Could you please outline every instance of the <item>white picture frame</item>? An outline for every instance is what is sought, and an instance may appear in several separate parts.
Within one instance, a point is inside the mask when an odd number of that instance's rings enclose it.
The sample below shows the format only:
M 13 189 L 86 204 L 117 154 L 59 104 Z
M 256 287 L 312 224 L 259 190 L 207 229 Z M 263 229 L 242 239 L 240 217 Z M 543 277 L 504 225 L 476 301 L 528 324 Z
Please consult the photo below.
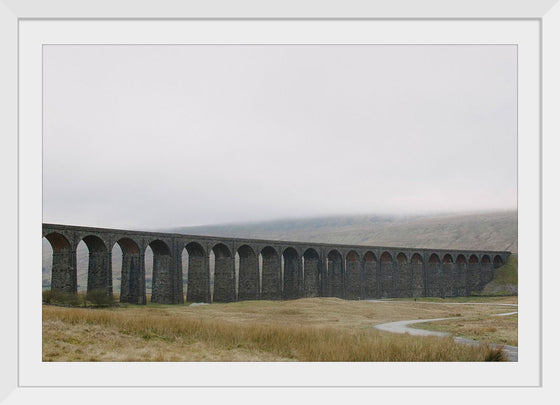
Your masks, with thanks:
M 552 331 L 548 331 L 549 342 L 545 340 L 543 308 L 552 308 L 558 276 L 553 272 L 554 228 L 558 218 L 556 212 L 560 202 L 550 178 L 558 171 L 558 160 L 554 154 L 559 142 L 553 136 L 559 129 L 557 117 L 560 63 L 558 55 L 560 32 L 560 8 L 555 0 L 544 0 L 512 5 L 502 1 L 468 2 L 443 6 L 437 1 L 387 1 L 374 4 L 349 3 L 329 6 L 309 1 L 295 5 L 288 2 L 273 7 L 248 1 L 237 1 L 235 6 L 225 1 L 177 3 L 161 2 L 139 6 L 127 1 L 72 4 L 63 1 L 52 2 L 0 0 L 0 47 L 4 61 L 0 66 L 0 95 L 2 115 L 8 119 L 2 120 L 2 165 L 4 196 L 2 215 L 5 231 L 0 235 L 5 252 L 6 268 L 3 274 L 4 288 L 1 297 L 4 328 L 1 349 L 0 400 L 10 403 L 52 402 L 63 403 L 129 400 L 142 403 L 178 399 L 209 400 L 208 394 L 222 400 L 241 399 L 245 402 L 262 402 L 264 398 L 286 401 L 306 395 L 338 401 L 346 401 L 353 396 L 366 398 L 375 395 L 378 400 L 409 400 L 429 398 L 433 402 L 447 401 L 452 397 L 454 402 L 473 402 L 481 393 L 457 384 L 451 394 L 437 383 L 425 385 L 431 389 L 397 386 L 382 390 L 364 387 L 351 390 L 332 384 L 330 389 L 318 391 L 317 387 L 307 386 L 289 390 L 278 387 L 243 389 L 230 387 L 178 388 L 163 391 L 155 386 L 138 389 L 116 386 L 110 389 L 82 387 L 67 388 L 62 380 L 52 388 L 39 388 L 21 384 L 20 362 L 21 316 L 21 298 L 16 287 L 24 281 L 18 271 L 22 224 L 32 219 L 22 215 L 20 207 L 23 201 L 20 172 L 22 162 L 20 138 L 20 104 L 19 93 L 25 84 L 20 79 L 20 27 L 23 21 L 55 21 L 59 19 L 72 19 L 77 25 L 94 20 L 120 19 L 124 22 L 157 19 L 170 22 L 187 19 L 243 21 L 248 18 L 269 21 L 304 19 L 311 21 L 371 21 L 375 20 L 420 22 L 444 19 L 451 24 L 462 21 L 524 21 L 537 23 L 539 27 L 540 138 L 538 142 L 540 154 L 536 179 L 532 174 L 539 204 L 538 247 L 539 253 L 538 307 L 536 323 L 540 326 L 539 375 L 528 384 L 518 384 L 513 386 L 526 386 L 525 390 L 504 390 L 508 385 L 488 387 L 484 395 L 490 400 L 516 399 L 549 403 L 559 391 L 550 381 L 554 376 L 558 355 L 549 350 L 545 358 L 543 350 L 553 344 Z M 78 363 L 71 369 L 77 373 L 81 371 Z M 550 181 L 549 188 L 543 187 L 543 179 Z M 426 372 L 426 367 L 417 367 L 417 372 Z M 550 317 L 548 326 L 555 323 Z M 249 383 L 235 386 L 254 386 Z M 126 366 L 135 368 L 135 362 Z M 524 321 L 520 311 L 520 324 Z

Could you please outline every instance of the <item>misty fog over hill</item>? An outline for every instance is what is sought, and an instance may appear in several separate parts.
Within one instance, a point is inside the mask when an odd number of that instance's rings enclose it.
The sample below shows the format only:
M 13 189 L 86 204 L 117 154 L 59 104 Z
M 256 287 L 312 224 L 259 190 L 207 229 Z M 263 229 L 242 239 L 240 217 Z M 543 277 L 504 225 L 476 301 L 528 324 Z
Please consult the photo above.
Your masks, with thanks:
M 301 219 L 291 219 L 263 222 L 175 228 L 164 230 L 172 232 L 199 235 L 256 238 L 279 240 L 320 242 L 383 246 L 456 249 L 507 250 L 517 253 L 517 211 L 504 211 L 502 212 L 431 215 L 387 216 L 364 215 Z

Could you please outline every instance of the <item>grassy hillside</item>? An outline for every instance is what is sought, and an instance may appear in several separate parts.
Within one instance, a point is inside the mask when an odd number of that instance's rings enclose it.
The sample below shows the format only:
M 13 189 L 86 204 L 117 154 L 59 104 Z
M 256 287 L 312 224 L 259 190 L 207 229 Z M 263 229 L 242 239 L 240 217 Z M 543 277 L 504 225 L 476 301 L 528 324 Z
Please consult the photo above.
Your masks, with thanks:
M 173 232 L 205 235 L 273 239 L 282 240 L 356 244 L 377 246 L 422 247 L 433 248 L 507 250 L 517 253 L 517 211 L 512 211 L 486 213 L 420 216 L 355 216 L 273 221 L 260 223 L 174 228 Z
M 517 254 L 512 254 L 503 266 L 495 270 L 493 280 L 485 286 L 483 290 L 478 294 L 482 295 L 517 295 L 518 291 L 518 259 Z

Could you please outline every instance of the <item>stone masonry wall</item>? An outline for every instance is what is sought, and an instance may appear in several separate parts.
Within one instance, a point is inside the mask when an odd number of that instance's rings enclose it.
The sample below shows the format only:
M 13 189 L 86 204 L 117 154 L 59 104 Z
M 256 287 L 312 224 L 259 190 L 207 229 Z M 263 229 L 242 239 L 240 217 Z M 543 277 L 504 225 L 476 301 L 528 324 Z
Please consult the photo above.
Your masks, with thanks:
M 56 224 L 43 224 L 43 235 L 53 246 L 51 290 L 77 293 L 76 248 L 83 240 L 89 249 L 88 274 L 88 290 L 102 290 L 112 295 L 112 273 L 120 270 L 112 268 L 111 254 L 114 244 L 120 244 L 122 254 L 120 302 L 146 304 L 145 252 L 149 245 L 153 253 L 152 302 L 180 304 L 184 296 L 182 276 L 181 253 L 186 248 L 189 254 L 187 299 L 192 302 L 211 302 L 209 253 L 213 251 L 215 256 L 214 293 L 213 302 L 228 302 L 240 299 L 274 299 L 325 296 L 353 299 L 362 299 L 386 297 L 455 296 L 469 295 L 493 279 L 493 270 L 506 262 L 509 252 L 440 250 L 359 246 L 227 238 L 84 227 Z M 239 281 L 235 275 L 235 246 L 239 246 Z M 284 286 L 282 282 L 281 252 L 284 252 Z M 259 272 L 259 253 L 263 259 Z

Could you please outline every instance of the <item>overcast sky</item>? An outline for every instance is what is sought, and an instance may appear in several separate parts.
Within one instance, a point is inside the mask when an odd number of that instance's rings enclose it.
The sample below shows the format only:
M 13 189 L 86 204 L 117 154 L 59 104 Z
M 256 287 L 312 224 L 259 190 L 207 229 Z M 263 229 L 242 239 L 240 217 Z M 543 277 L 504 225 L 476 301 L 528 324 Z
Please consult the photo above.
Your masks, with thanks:
M 517 167 L 516 157 L 517 85 L 516 47 L 510 46 L 61 46 L 44 47 L 43 220 L 49 222 L 106 227 L 155 228 L 300 217 L 364 213 L 389 214 L 509 209 L 516 209 Z

